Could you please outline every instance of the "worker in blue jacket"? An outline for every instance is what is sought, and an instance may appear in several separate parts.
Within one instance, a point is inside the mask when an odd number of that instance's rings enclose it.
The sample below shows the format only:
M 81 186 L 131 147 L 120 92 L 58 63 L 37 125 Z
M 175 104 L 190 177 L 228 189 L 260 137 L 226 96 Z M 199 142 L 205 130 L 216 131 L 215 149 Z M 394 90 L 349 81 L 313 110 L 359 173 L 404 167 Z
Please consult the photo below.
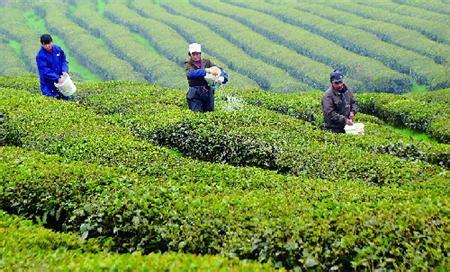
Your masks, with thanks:
M 186 76 L 188 80 L 189 87 L 187 95 L 187 102 L 190 109 L 195 112 L 203 112 L 214 111 L 214 87 L 208 85 L 208 83 L 204 77 L 208 73 L 210 68 L 216 65 L 208 59 L 202 59 L 201 52 L 201 45 L 197 43 L 193 43 L 189 45 L 188 51 L 189 58 L 185 63 Z M 218 84 L 225 84 L 228 80 L 228 76 L 226 72 L 221 69 L 221 75 L 220 75 Z
M 62 83 L 64 74 L 68 73 L 68 63 L 64 51 L 58 46 L 53 44 L 52 38 L 49 34 L 45 34 L 40 37 L 41 44 L 41 48 L 36 56 L 36 61 L 40 79 L 40 84 L 41 90 L 43 95 L 66 100 L 70 98 L 65 96 L 55 87 L 54 83 Z

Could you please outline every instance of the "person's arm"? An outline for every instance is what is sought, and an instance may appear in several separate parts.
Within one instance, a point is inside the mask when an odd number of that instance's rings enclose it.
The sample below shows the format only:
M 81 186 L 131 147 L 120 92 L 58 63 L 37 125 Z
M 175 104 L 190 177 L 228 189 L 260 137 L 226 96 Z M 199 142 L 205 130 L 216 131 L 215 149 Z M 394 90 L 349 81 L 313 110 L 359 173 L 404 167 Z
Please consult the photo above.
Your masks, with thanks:
M 331 120 L 338 123 L 345 124 L 347 119 L 345 116 L 338 113 L 334 110 L 333 102 L 331 98 L 328 96 L 324 96 L 322 99 L 322 106 L 324 114 Z
M 59 79 L 59 75 L 58 75 L 51 70 L 47 65 L 47 61 L 42 57 L 41 56 L 37 56 L 36 59 L 36 61 L 39 73 L 44 76 L 45 79 L 50 80 L 53 82 L 57 83 Z
M 222 84 L 226 84 L 228 81 L 228 76 L 227 72 L 226 72 L 223 70 L 222 69 L 221 78 L 222 76 L 224 80 L 223 80 Z
M 217 66 L 215 63 L 208 59 L 206 65 L 206 67 L 210 67 Z M 222 69 L 220 66 L 219 68 L 222 70 Z
M 206 74 L 206 73 L 205 69 L 199 69 L 195 70 L 194 69 L 187 71 L 186 75 L 188 79 L 196 79 L 204 77 Z
M 196 79 L 204 77 L 206 74 L 206 73 L 205 69 L 195 69 L 188 63 L 186 63 L 185 66 L 186 77 L 189 79 Z
M 350 112 L 353 113 L 353 116 L 356 115 L 357 111 L 357 107 L 355 98 L 354 97 L 353 93 L 351 93 L 350 102 Z

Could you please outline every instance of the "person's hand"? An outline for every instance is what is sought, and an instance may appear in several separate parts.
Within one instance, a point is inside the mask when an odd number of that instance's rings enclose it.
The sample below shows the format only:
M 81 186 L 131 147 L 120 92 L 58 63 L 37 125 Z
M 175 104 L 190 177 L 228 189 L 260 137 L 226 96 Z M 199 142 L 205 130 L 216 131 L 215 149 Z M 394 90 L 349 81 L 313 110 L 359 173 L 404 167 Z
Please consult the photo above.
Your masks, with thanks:
M 349 118 L 353 121 L 355 116 L 354 112 L 350 112 Z
M 224 82 L 224 78 L 225 77 L 221 76 L 214 81 L 217 83 L 223 84 L 222 83 Z
M 353 125 L 353 123 L 352 119 L 346 119 L 346 125 L 350 125 L 349 126 Z

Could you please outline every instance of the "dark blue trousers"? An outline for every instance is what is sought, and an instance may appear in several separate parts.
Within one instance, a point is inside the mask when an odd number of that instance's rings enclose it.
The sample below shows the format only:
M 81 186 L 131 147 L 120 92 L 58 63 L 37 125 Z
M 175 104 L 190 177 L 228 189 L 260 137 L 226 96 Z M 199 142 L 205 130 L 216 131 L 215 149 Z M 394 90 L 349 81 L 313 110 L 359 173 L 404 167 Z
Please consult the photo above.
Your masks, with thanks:
M 207 86 L 192 86 L 194 87 L 189 87 L 188 92 L 186 96 L 189 109 L 195 112 L 205 112 L 214 111 L 214 90 L 213 90 Z

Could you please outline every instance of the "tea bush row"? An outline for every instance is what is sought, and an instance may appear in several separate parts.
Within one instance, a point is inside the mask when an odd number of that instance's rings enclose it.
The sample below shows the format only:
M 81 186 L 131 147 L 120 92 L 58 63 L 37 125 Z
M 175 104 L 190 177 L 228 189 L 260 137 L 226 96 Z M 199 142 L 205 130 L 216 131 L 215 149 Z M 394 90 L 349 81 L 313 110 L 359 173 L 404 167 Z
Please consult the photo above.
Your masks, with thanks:
M 235 176 L 234 185 L 221 177 L 208 175 L 211 182 L 202 182 L 180 174 L 177 179 L 142 178 L 122 167 L 112 168 L 78 162 L 69 162 L 64 158 L 8 147 L 0 147 L 0 177 L 1 182 L 0 201 L 3 208 L 30 218 L 39 218 L 48 225 L 71 231 L 77 231 L 85 238 L 97 237 L 103 240 L 110 238 L 111 249 L 118 249 L 124 252 L 140 250 L 144 253 L 155 252 L 176 251 L 200 254 L 220 254 L 265 262 L 270 261 L 277 267 L 312 269 L 358 269 L 381 268 L 401 270 L 448 267 L 448 232 L 448 179 L 436 180 L 445 190 L 415 190 L 395 188 L 381 188 L 350 181 L 325 182 L 318 180 L 300 180 L 296 178 L 273 175 L 269 176 L 259 176 L 261 184 L 268 182 L 270 187 L 256 187 L 243 185 L 254 176 Z M 55 247 L 68 244 L 75 249 L 79 243 L 72 241 L 52 242 L 45 240 L 45 245 Z M 214 261 L 216 257 L 199 257 L 201 261 Z M 139 261 L 147 257 L 138 256 L 133 257 Z M 133 256 L 123 255 L 116 258 L 129 258 Z
M 187 44 L 190 42 L 184 38 L 173 29 L 161 22 L 148 18 L 141 17 L 135 12 L 129 9 L 128 6 L 117 1 L 107 3 L 105 10 L 105 16 L 117 24 L 122 24 L 126 26 L 131 30 L 137 32 L 151 42 L 153 46 L 157 49 L 160 54 L 178 64 L 183 65 L 185 60 L 188 58 L 187 49 Z M 240 73 L 234 69 L 233 65 L 227 67 L 226 63 L 221 62 L 220 65 L 222 68 L 226 69 L 230 79 L 229 85 L 237 87 L 257 87 L 258 85 L 255 81 Z M 209 51 L 204 48 L 203 57 L 210 58 L 208 54 Z M 179 75 L 180 78 L 185 78 L 184 73 Z M 211 59 L 216 63 L 215 58 Z
M 312 87 L 287 74 L 284 70 L 266 63 L 261 60 L 250 57 L 241 49 L 237 46 L 231 43 L 219 35 L 213 32 L 206 26 L 181 16 L 171 14 L 166 11 L 160 6 L 147 2 L 134 2 L 134 5 L 142 16 L 157 20 L 166 24 L 187 39 L 195 40 L 204 46 L 205 51 L 219 59 L 219 63 L 227 64 L 231 68 L 255 80 L 262 89 L 283 92 L 292 92 L 302 90 L 308 90 Z
M 111 21 L 106 19 L 96 12 L 96 8 L 95 3 L 81 2 L 76 5 L 72 18 L 78 24 L 106 42 L 116 55 L 125 60 L 129 63 L 144 75 L 146 80 L 155 84 L 165 86 L 176 88 L 180 88 L 186 85 L 186 79 L 183 77 L 184 71 L 179 63 L 175 63 L 162 56 L 155 50 L 153 51 L 132 38 L 134 34 L 122 25 L 114 24 Z
M 269 39 L 281 44 L 313 59 L 320 62 L 327 64 L 335 69 L 339 69 L 351 78 L 361 82 L 361 84 L 356 84 L 353 86 L 362 92 L 407 92 L 411 86 L 411 79 L 389 68 L 379 61 L 353 53 L 347 48 L 318 35 L 300 27 L 285 23 L 267 14 L 247 8 L 239 7 L 218 1 L 192 1 L 191 3 L 197 7 L 213 13 L 217 13 L 235 20 L 251 28 L 252 30 L 265 36 Z M 265 7 L 266 3 L 257 3 Z M 327 80 L 322 83 L 325 84 L 330 80 Z M 283 8 L 286 12 L 289 9 Z
M 197 256 L 189 254 L 177 253 L 143 255 L 139 253 L 131 254 L 118 254 L 106 252 L 106 245 L 96 245 L 92 239 L 86 242 L 71 234 L 56 233 L 16 216 L 0 211 L 0 234 L 2 249 L 2 261 L 0 268 L 5 271 L 30 270 L 49 271 L 88 271 L 109 269 L 114 270 L 179 271 L 228 271 L 232 270 L 245 271 L 269 271 L 274 270 L 267 265 L 263 265 L 247 262 L 241 262 L 235 259 L 227 259 L 223 257 L 203 256 Z
M 226 2 L 247 8 L 250 8 L 273 16 L 285 22 L 304 28 L 317 34 L 328 38 L 334 41 L 343 47 L 356 53 L 378 59 L 386 65 L 391 68 L 408 75 L 415 81 L 422 84 L 426 84 L 431 90 L 448 87 L 450 84 L 450 80 L 448 76 L 449 70 L 449 66 L 436 64 L 432 59 L 420 55 L 416 53 L 388 43 L 379 40 L 377 36 L 362 30 L 349 26 L 341 25 L 337 28 L 336 23 L 312 14 L 296 9 L 287 9 L 272 4 L 255 1 L 226 0 Z M 388 90 L 392 88 L 382 88 Z M 377 73 L 369 73 L 373 75 Z

